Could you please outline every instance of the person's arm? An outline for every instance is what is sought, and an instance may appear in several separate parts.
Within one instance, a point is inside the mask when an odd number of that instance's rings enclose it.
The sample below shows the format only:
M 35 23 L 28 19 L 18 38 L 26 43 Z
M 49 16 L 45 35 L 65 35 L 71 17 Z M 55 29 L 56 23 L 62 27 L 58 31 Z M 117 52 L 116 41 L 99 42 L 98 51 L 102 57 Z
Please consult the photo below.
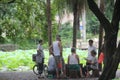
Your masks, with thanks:
M 68 57 L 68 65 L 69 63 L 69 58 L 70 54 Z
M 62 45 L 60 41 L 59 41 L 58 45 L 60 50 L 60 54 L 62 57 Z
M 37 49 L 37 53 L 40 54 L 43 52 L 41 45 L 38 45 Z
M 48 67 L 50 63 L 50 55 L 48 61 Z
M 51 53 L 54 57 L 53 50 L 53 46 L 52 44 L 49 48 L 50 52 L 50 55 Z
M 83 77 L 82 68 L 80 66 L 80 76 Z
M 80 68 L 80 76 L 83 77 L 81 65 Z M 80 63 L 79 58 L 79 57 L 76 53 L 76 57 L 78 61 L 78 65 Z
M 91 60 L 87 60 L 87 63 L 93 64 Z
M 85 59 L 87 63 L 91 64 L 92 61 L 87 58 L 83 58 Z
M 80 63 L 79 58 L 78 54 L 77 56 L 76 54 L 77 61 L 78 59 L 78 65 Z
M 98 61 L 96 57 L 95 58 L 93 63 L 92 61 L 92 65 L 94 65 L 98 64 Z

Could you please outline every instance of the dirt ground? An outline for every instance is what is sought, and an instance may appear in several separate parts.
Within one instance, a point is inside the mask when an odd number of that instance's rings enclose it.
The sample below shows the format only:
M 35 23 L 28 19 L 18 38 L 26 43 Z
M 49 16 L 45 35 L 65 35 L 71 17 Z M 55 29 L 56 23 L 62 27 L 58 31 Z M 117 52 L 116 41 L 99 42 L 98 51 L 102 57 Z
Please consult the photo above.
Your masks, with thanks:
M 37 77 L 32 71 L 28 71 L 26 72 L 0 72 L 0 80 L 44 80 L 42 79 L 38 79 L 38 75 Z M 119 80 L 120 78 L 120 70 L 118 70 L 116 74 L 116 76 L 117 80 Z M 97 80 L 97 78 L 93 78 L 85 79 L 87 78 L 83 78 L 79 79 L 76 80 Z M 43 79 L 46 80 L 50 80 L 48 79 Z M 72 80 L 74 79 L 70 79 L 68 80 Z M 69 79 L 64 79 L 67 80 Z

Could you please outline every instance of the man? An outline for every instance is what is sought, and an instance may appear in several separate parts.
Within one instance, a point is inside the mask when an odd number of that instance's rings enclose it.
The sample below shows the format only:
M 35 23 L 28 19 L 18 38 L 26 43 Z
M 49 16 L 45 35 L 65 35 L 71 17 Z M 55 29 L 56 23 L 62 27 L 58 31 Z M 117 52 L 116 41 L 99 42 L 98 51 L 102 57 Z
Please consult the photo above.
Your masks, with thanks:
M 55 77 L 56 75 L 56 66 L 54 56 L 53 57 L 52 52 L 49 57 L 48 64 L 48 75 L 52 75 L 52 77 Z
M 69 71 L 74 70 L 75 72 L 75 74 L 74 74 L 76 77 L 77 79 L 79 75 L 78 76 L 78 71 L 80 71 L 80 76 L 83 77 L 82 73 L 82 69 L 80 65 L 79 66 L 80 62 L 80 59 L 78 55 L 77 53 L 76 55 L 76 51 L 74 47 L 71 48 L 71 53 L 68 57 L 68 59 Z M 70 74 L 70 78 L 72 76 L 74 76 Z
M 55 58 L 56 68 L 56 74 L 58 79 L 60 76 L 59 72 L 61 68 L 65 69 L 64 68 L 63 64 L 64 66 L 63 62 L 62 53 L 62 47 L 61 42 L 60 35 L 57 35 L 56 37 L 56 41 L 54 41 L 50 48 L 50 50 L 52 50 L 54 58 Z

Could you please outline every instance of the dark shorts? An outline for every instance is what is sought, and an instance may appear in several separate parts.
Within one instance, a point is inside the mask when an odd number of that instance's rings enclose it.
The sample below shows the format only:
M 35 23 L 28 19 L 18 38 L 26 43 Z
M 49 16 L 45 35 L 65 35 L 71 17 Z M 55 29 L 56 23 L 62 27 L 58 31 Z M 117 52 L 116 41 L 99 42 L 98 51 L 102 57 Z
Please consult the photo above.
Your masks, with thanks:
M 64 63 L 64 59 L 60 56 L 54 56 L 56 64 L 56 70 L 64 69 L 63 70 L 65 69 Z
M 78 64 L 69 64 L 68 68 L 71 70 L 80 70 L 80 65 Z

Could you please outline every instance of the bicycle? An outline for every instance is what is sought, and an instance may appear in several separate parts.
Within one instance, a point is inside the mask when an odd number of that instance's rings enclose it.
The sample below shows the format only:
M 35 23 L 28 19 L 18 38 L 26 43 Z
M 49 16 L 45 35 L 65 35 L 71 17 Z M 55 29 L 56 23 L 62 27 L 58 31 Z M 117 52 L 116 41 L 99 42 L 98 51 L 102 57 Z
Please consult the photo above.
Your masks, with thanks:
M 45 64 L 43 64 L 43 68 L 42 73 L 39 73 L 38 68 L 38 66 L 36 62 L 36 54 L 34 54 L 32 55 L 32 59 L 35 63 L 35 66 L 34 64 L 32 71 L 33 69 L 34 74 L 39 75 L 41 75 L 43 72 L 44 77 L 47 77 L 48 73 L 48 66 Z
M 39 74 L 38 69 L 38 65 L 36 63 L 33 67 L 33 70 L 34 74 L 39 75 L 42 75 L 40 74 Z M 43 72 L 46 77 L 48 73 L 48 68 L 46 64 L 43 65 L 43 69 L 42 74 Z

